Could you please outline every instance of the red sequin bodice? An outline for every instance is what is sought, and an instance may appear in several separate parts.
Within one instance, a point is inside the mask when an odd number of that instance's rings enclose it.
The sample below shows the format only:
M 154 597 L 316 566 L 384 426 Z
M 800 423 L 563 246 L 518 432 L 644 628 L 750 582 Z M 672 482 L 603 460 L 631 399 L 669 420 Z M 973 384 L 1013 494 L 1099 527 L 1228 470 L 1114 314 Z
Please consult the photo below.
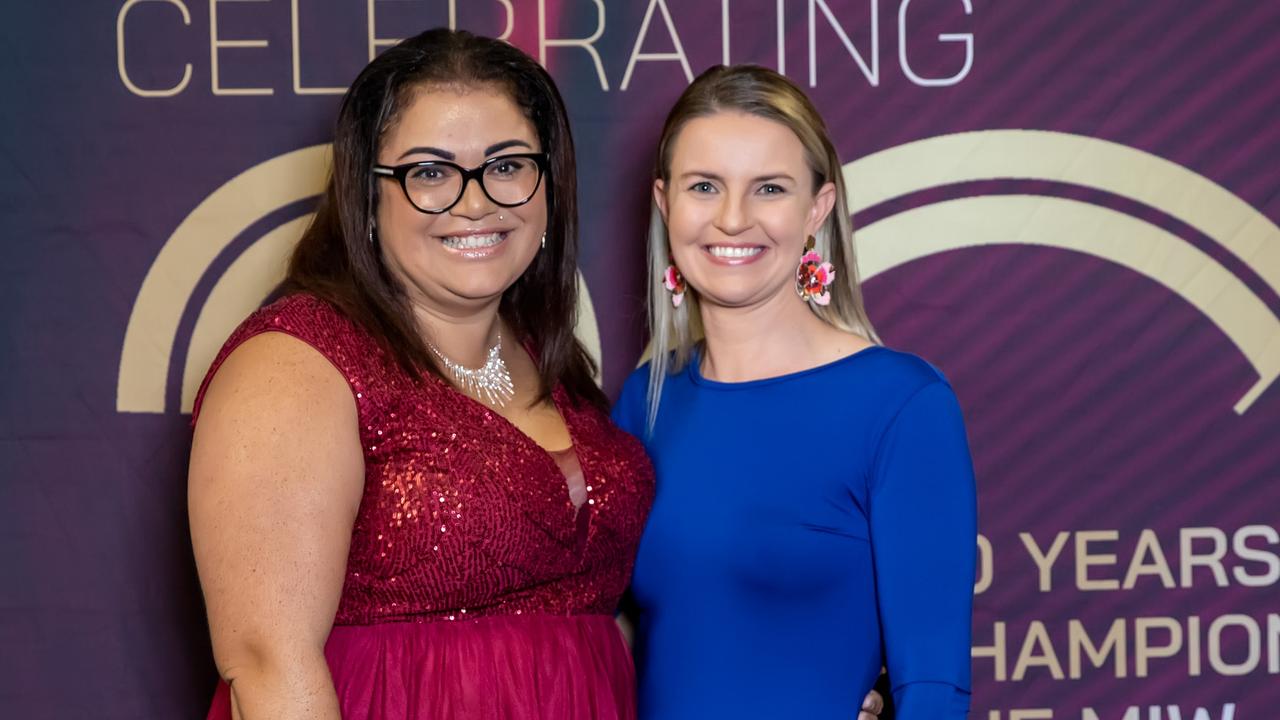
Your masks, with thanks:
M 654 492 L 653 469 L 640 444 L 597 409 L 574 403 L 557 387 L 553 398 L 568 428 L 587 488 L 587 501 L 579 510 L 571 503 L 565 478 L 554 457 L 504 418 L 434 377 L 418 382 L 402 371 L 368 334 L 327 303 L 308 295 L 290 295 L 255 313 L 230 337 L 210 369 L 209 378 L 240 343 L 263 332 L 282 332 L 306 342 L 328 359 L 346 377 L 356 402 L 365 467 L 364 492 L 355 523 L 336 625 L 353 625 L 400 621 L 460 620 L 491 615 L 613 613 L 629 579 L 639 538 Z

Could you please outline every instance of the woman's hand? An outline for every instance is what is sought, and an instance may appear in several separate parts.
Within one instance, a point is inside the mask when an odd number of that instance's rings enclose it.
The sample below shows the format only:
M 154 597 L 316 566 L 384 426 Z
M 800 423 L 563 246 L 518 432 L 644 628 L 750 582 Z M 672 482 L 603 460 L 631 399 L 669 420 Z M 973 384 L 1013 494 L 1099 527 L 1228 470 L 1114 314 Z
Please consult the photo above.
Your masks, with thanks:
M 861 708 L 861 712 L 857 715 L 857 720 L 876 720 L 884 709 L 884 698 L 874 689 L 869 692 L 865 698 Z

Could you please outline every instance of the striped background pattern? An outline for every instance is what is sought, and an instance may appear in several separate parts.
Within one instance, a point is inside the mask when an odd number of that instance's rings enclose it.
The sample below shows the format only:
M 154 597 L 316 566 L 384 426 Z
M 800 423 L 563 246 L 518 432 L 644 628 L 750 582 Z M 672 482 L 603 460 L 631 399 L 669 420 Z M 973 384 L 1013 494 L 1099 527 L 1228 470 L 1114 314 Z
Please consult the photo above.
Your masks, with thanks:
M 131 16 L 129 59 L 136 81 L 155 88 L 173 84 L 187 61 L 194 67 L 190 87 L 171 99 L 140 99 L 123 88 L 115 68 L 117 3 L 21 3 L 0 11 L 0 163 L 0 207 L 8 242 L 0 273 L 0 364 L 8 375 L 0 401 L 0 666 L 0 715 L 27 718 L 182 718 L 200 715 L 212 689 L 213 671 L 185 525 L 184 476 L 190 429 L 176 407 L 159 416 L 115 412 L 116 365 L 132 302 L 157 251 L 190 210 L 227 179 L 268 158 L 327 140 L 338 98 L 291 94 L 289 2 L 220 3 L 223 37 L 267 38 L 270 48 L 223 50 L 224 83 L 272 85 L 271 97 L 215 97 L 210 92 L 207 4 L 189 1 L 189 27 L 171 4 L 155 3 Z M 991 645 L 995 623 L 1006 624 L 1006 670 L 1011 676 L 1030 623 L 1043 622 L 1065 671 L 1068 621 L 1079 619 L 1096 644 L 1118 617 L 1128 632 L 1127 677 L 1086 665 L 1081 679 L 1054 680 L 1044 665 L 1032 665 L 1021 680 L 997 681 L 991 659 L 974 660 L 974 719 L 1016 708 L 1054 708 L 1056 718 L 1079 718 L 1085 706 L 1117 720 L 1128 706 L 1211 707 L 1234 701 L 1238 720 L 1276 718 L 1280 684 L 1263 659 L 1253 674 L 1223 678 L 1208 666 L 1206 634 L 1220 615 L 1280 613 L 1276 588 L 1217 587 L 1206 569 L 1195 570 L 1192 587 L 1167 589 L 1146 575 L 1130 590 L 1083 592 L 1074 588 L 1074 542 L 1064 549 L 1045 593 L 1018 533 L 1028 532 L 1045 548 L 1059 531 L 1115 530 L 1120 538 L 1093 551 L 1118 555 L 1115 565 L 1091 568 L 1091 578 L 1122 578 L 1142 529 L 1154 530 L 1177 578 L 1181 527 L 1280 526 L 1280 392 L 1271 387 L 1241 416 L 1231 408 L 1258 377 L 1226 335 L 1177 293 L 1127 268 L 1084 254 L 1045 247 L 997 244 L 934 254 L 875 276 L 864 287 L 872 317 L 887 344 L 926 356 L 951 378 L 966 413 L 980 484 L 980 529 L 994 547 L 993 584 L 976 598 L 975 644 Z M 819 104 L 845 162 L 931 136 L 987 129 L 1039 129 L 1099 138 L 1157 155 L 1218 183 L 1273 221 L 1280 220 L 1280 3 L 1243 0 L 1002 1 L 976 0 L 914 0 L 907 11 L 909 61 L 920 76 L 951 76 L 963 62 L 960 45 L 933 40 L 939 33 L 972 32 L 976 55 L 969 75 L 953 87 L 916 87 L 897 61 L 900 0 L 782 0 L 786 70 Z M 583 267 L 601 325 L 606 390 L 615 393 L 643 347 L 643 248 L 653 147 L 664 113 L 686 83 L 678 61 L 638 62 L 625 92 L 620 86 L 649 2 L 604 0 L 605 28 L 596 44 L 609 88 L 603 92 L 592 58 L 582 48 L 547 48 L 547 62 L 570 106 L 581 167 Z M 1105 192 L 1042 179 L 994 179 L 926 189 L 867 208 L 853 218 L 859 228 L 953 197 L 1026 194 L 1069 198 L 1113 209 L 1158 226 L 1220 262 L 1278 315 L 1280 296 L 1223 245 L 1157 208 Z M 367 3 L 300 0 L 307 85 L 341 85 L 360 69 Z M 1200 618 L 1201 676 L 1189 676 L 1187 644 L 1174 658 L 1152 660 L 1148 677 L 1134 677 L 1135 617 Z M 778 66 L 778 0 L 730 0 L 731 60 Z M 721 1 L 666 0 L 694 74 L 721 60 Z M 446 0 L 377 3 L 379 36 L 403 35 L 447 20 Z M 548 36 L 585 38 L 599 27 L 595 0 L 543 0 Z M 878 8 L 879 83 L 871 86 L 824 16 L 825 6 L 870 62 L 870 7 Z M 261 232 L 310 209 L 304 202 L 269 213 L 211 267 L 197 295 Z M 513 43 L 538 55 L 538 0 L 514 0 Z M 458 2 L 461 26 L 491 34 L 503 30 L 500 2 Z M 643 52 L 673 50 L 660 10 L 653 11 Z M 1224 633 L 1223 657 L 1237 663 L 1248 651 L 1239 628 Z M 817 86 L 808 87 L 810 9 L 816 10 Z M 182 344 L 195 321 L 190 308 L 178 334 Z

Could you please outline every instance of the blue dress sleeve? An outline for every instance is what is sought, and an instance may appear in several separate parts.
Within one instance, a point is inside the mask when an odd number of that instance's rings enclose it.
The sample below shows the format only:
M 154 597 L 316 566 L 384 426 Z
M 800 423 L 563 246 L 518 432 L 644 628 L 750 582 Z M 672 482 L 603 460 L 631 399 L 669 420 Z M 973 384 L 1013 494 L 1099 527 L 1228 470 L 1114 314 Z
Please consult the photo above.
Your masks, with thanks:
M 647 363 L 628 375 L 621 393 L 611 412 L 611 418 L 616 425 L 633 436 L 643 439 L 647 414 L 647 392 L 649 367 Z
M 898 720 L 965 720 L 969 704 L 972 600 L 976 558 L 976 495 L 975 480 L 961 412 L 954 393 L 945 381 L 938 380 L 918 390 L 903 406 L 882 435 L 871 470 L 869 510 L 877 592 L 887 666 Z

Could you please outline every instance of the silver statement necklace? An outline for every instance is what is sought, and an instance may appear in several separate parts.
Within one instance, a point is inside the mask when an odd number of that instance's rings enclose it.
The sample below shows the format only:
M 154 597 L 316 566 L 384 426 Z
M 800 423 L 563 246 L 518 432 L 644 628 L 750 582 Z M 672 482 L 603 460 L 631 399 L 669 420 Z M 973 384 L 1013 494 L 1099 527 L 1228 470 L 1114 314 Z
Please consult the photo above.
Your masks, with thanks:
M 469 368 L 459 364 L 447 357 L 432 344 L 428 343 L 429 347 L 438 358 L 464 391 L 493 405 L 502 407 L 514 397 L 514 384 L 509 371 L 501 355 L 501 336 L 499 332 L 495 343 L 488 351 L 486 362 L 479 368 Z

